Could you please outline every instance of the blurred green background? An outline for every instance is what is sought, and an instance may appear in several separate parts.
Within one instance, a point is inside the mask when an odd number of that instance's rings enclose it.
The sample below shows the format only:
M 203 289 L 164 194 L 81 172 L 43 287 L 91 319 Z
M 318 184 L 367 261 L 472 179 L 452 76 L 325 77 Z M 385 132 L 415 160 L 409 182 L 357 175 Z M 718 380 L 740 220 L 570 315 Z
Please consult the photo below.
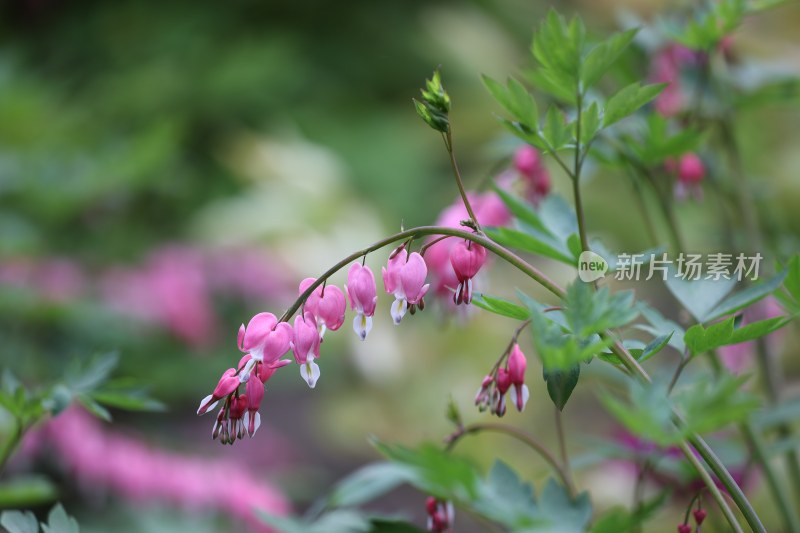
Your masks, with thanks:
M 434 1 L 254 2 L 9 0 L 0 4 L 0 362 L 31 385 L 59 377 L 71 360 L 115 349 L 121 354 L 120 374 L 145 380 L 169 409 L 164 414 L 118 414 L 109 428 L 163 450 L 208 460 L 241 459 L 255 477 L 276 484 L 301 510 L 345 472 L 375 457 L 366 436 L 407 443 L 441 439 L 449 430 L 443 415 L 450 394 L 472 420 L 480 416 L 469 407 L 480 379 L 505 346 L 515 324 L 498 317 L 447 321 L 435 308 L 394 327 L 388 315 L 389 297 L 382 298 L 369 342 L 359 343 L 348 325 L 325 338 L 318 389 L 308 391 L 293 367 L 280 371 L 269 384 L 260 432 L 254 440 L 222 448 L 208 438 L 212 419 L 194 417 L 197 402 L 211 390 L 220 373 L 238 359 L 234 332 L 256 311 L 280 313 L 292 302 L 299 279 L 318 275 L 339 258 L 401 227 L 430 223 L 456 196 L 442 142 L 417 117 L 410 102 L 424 79 L 439 64 L 453 102 L 455 146 L 469 186 L 475 188 L 503 169 L 515 146 L 492 116 L 499 111 L 480 85 L 480 72 L 500 79 L 530 64 L 527 52 L 531 34 L 549 5 L 515 0 Z M 743 113 L 739 130 L 746 164 L 765 184 L 762 200 L 770 205 L 769 217 L 797 251 L 800 156 L 797 147 L 798 106 L 781 104 Z M 66 469 L 35 461 L 15 468 L 40 470 L 57 479 L 65 505 L 87 531 L 225 530 L 226 516 L 205 519 L 169 503 L 145 502 L 155 519 L 134 512 L 142 504 L 110 489 L 79 487 Z M 590 227 L 616 250 L 640 250 L 649 246 L 642 226 L 623 213 L 632 200 L 626 180 L 595 167 L 585 196 Z M 750 59 L 800 71 L 800 50 L 796 36 L 800 7 L 796 3 L 752 17 L 735 36 L 735 50 Z M 656 12 L 685 5 L 676 2 L 587 1 L 554 3 L 564 14 L 579 12 L 598 36 L 617 28 L 624 10 L 649 20 Z M 587 387 L 566 412 L 568 433 L 577 452 L 589 448 L 576 434 L 611 435 L 614 426 Z M 538 480 L 546 468 L 512 441 L 488 436 L 464 443 L 462 451 L 486 463 L 499 454 Z M 525 414 L 507 416 L 552 443 L 552 408 L 538 379 L 540 368 L 531 356 L 532 399 Z M 713 214 L 704 205 L 686 205 L 679 218 L 694 248 L 705 248 L 715 241 Z M 586 487 L 598 486 L 598 506 L 629 502 L 630 482 L 591 471 L 580 476 Z M 520 280 L 497 264 L 485 282 L 492 294 L 509 294 Z M 383 507 L 422 517 L 423 497 L 406 492 Z M 570 281 L 571 272 L 545 262 L 541 267 L 560 281 Z M 566 178 L 551 168 L 556 190 L 567 192 Z M 656 301 L 665 294 L 653 284 L 641 292 Z M 380 252 L 367 260 L 376 272 L 386 257 Z M 629 67 L 647 77 L 646 59 Z

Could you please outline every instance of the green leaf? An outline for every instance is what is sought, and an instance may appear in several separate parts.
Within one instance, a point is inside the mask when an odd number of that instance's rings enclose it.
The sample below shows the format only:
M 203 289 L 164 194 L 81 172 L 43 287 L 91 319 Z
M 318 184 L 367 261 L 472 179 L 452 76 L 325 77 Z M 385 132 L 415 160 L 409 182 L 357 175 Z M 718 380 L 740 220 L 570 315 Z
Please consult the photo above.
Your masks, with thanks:
M 601 400 L 609 411 L 631 432 L 661 446 L 673 445 L 693 433 L 702 433 L 715 431 L 729 424 L 745 420 L 759 404 L 758 399 L 740 388 L 749 377 L 725 375 L 716 380 L 698 374 L 692 382 L 678 387 L 670 394 L 665 380 L 658 380 L 649 385 L 632 380 L 628 381 L 628 401 L 624 402 L 607 393 L 601 395 Z M 673 422 L 673 411 L 680 412 L 684 421 L 679 430 Z
M 101 390 L 90 394 L 90 397 L 96 402 L 106 406 L 131 411 L 142 411 L 157 412 L 165 410 L 165 405 L 158 401 L 150 398 L 146 396 L 144 391 L 139 390 L 123 391 Z
M 592 515 L 592 510 L 588 492 L 583 492 L 573 499 L 564 488 L 550 478 L 546 483 L 540 497 L 539 504 L 545 515 L 550 519 L 550 523 L 557 526 L 557 529 L 546 529 L 546 531 L 557 531 L 561 533 L 576 533 L 585 532 Z
M 378 450 L 392 462 L 406 467 L 407 481 L 421 491 L 443 499 L 455 499 L 461 501 L 470 501 L 476 497 L 478 489 L 479 477 L 474 466 L 466 461 L 447 453 L 438 447 L 428 444 L 413 449 L 395 445 L 389 445 L 373 439 L 372 443 Z
M 357 506 L 373 500 L 394 489 L 404 483 L 410 482 L 411 474 L 406 466 L 385 462 L 381 462 L 368 465 L 359 469 L 342 480 L 338 482 L 328 498 L 327 505 L 331 507 L 342 507 Z
M 736 317 L 731 317 L 725 320 L 711 325 L 706 329 L 700 324 L 691 327 L 686 333 L 684 339 L 688 348 L 692 355 L 710 351 L 725 345 L 737 344 L 759 338 L 781 328 L 789 322 L 790 318 L 781 316 L 755 322 L 738 328 L 734 328 Z
M 569 90 L 575 93 L 578 87 L 580 64 L 584 43 L 585 31 L 581 31 L 582 23 L 577 19 L 573 19 L 572 23 L 568 26 L 560 15 L 551 9 L 547 16 L 540 26 L 539 30 L 535 33 L 531 50 L 534 57 L 541 65 L 541 69 L 551 80 L 553 85 L 564 91 Z
M 39 533 L 39 524 L 34 514 L 29 511 L 22 512 L 18 511 L 4 511 L 0 516 L 0 526 L 4 527 L 9 533 Z
M 568 287 L 563 307 L 564 314 L 573 332 L 577 335 L 585 337 L 611 329 L 623 326 L 635 319 L 638 315 L 637 309 L 633 307 L 634 295 L 632 291 L 622 291 L 612 295 L 607 287 L 603 287 L 594 292 L 590 284 L 577 281 Z
M 583 83 L 584 90 L 592 86 L 604 75 L 634 38 L 638 31 L 638 27 L 623 32 L 614 34 L 605 41 L 598 44 L 590 50 L 583 61 L 581 78 Z
M 48 478 L 40 476 L 19 476 L 0 483 L 0 507 L 5 508 L 27 508 L 32 507 L 53 501 L 58 497 L 58 492 L 57 488 Z
M 576 364 L 571 368 L 567 370 L 553 369 L 549 370 L 543 369 L 543 376 L 546 383 L 548 393 L 555 406 L 562 412 L 579 380 L 580 374 L 580 364 Z
M 57 504 L 50 512 L 48 516 L 48 525 L 42 525 L 43 533 L 79 533 L 80 529 L 76 520 L 68 515 L 61 504 Z
M 497 460 L 492 467 L 485 482 L 481 484 L 480 495 L 476 502 L 475 508 L 481 515 L 493 520 L 504 524 L 522 526 L 532 525 L 536 523 L 535 518 L 539 511 L 536 504 L 533 487 L 529 484 L 522 482 L 514 471 L 504 462 Z
M 737 344 L 759 338 L 769 334 L 781 328 L 790 322 L 790 317 L 780 316 L 754 322 L 738 328 L 735 328 L 732 335 L 726 344 Z
M 380 518 L 371 518 L 371 522 L 370 533 L 424 533 L 424 531 L 411 524 L 395 520 Z
M 67 386 L 73 391 L 77 393 L 84 393 L 94 390 L 107 380 L 117 365 L 119 357 L 117 353 L 114 352 L 94 357 L 84 369 L 77 366 L 69 368 L 65 378 Z
M 653 100 L 664 88 L 668 84 L 654 84 L 642 86 L 638 82 L 630 85 L 624 88 L 609 98 L 604 111 L 603 127 L 607 127 L 631 115 L 641 107 Z
M 674 331 L 666 335 L 659 336 L 651 341 L 643 350 L 641 354 L 638 358 L 638 362 L 644 362 L 662 350 L 669 342 L 674 334 Z
M 111 422 L 112 418 L 108 410 L 87 395 L 79 395 L 77 398 L 83 407 L 93 415 L 107 422 Z
M 736 284 L 735 280 L 722 279 L 715 281 L 710 279 L 692 280 L 684 280 L 671 269 L 665 283 L 668 289 L 683 306 L 700 322 L 704 322 L 708 320 L 714 309 L 725 296 L 731 292 Z
M 638 531 L 642 530 L 642 524 L 653 516 L 664 504 L 668 499 L 670 495 L 670 491 L 664 490 L 659 495 L 645 502 L 635 511 L 631 512 L 623 508 L 614 508 L 608 511 L 596 521 L 593 527 L 591 528 L 590 533 L 625 533 Z
M 489 92 L 495 99 L 507 112 L 511 114 L 515 121 L 525 126 L 528 131 L 535 132 L 538 128 L 538 109 L 534 98 L 520 82 L 513 78 L 509 78 L 506 87 L 494 80 L 486 76 L 482 76 L 484 84 Z
M 561 111 L 552 105 L 548 110 L 545 116 L 544 123 L 541 130 L 541 135 L 546 142 L 548 147 L 548 151 L 556 152 L 566 147 L 570 137 L 570 132 L 565 123 L 565 119 Z
M 783 283 L 787 276 L 787 272 L 783 271 L 765 282 L 753 285 L 742 291 L 734 294 L 725 299 L 707 313 L 707 320 L 712 320 L 733 313 L 750 305 L 760 300 L 775 291 Z
M 299 519 L 288 517 L 271 515 L 256 508 L 256 513 L 261 521 L 282 533 L 368 533 L 372 530 L 369 519 L 361 513 L 355 510 L 345 509 L 338 509 L 325 513 L 312 523 Z
M 549 234 L 550 232 L 530 203 L 500 187 L 493 183 L 492 186 L 493 191 L 498 194 L 505 205 L 515 218 L 529 226 L 541 232 Z
M 600 114 L 600 110 L 597 102 L 593 102 L 588 108 L 583 111 L 581 127 L 581 136 L 580 141 L 582 145 L 586 146 L 594 137 L 600 129 L 602 125 Z
M 668 344 L 682 354 L 685 350 L 684 335 L 685 333 L 683 328 L 675 322 L 665 318 L 655 309 L 641 301 L 637 303 L 637 308 L 645 319 L 649 322 L 650 326 L 639 325 L 638 328 L 648 332 L 655 336 L 671 335 L 670 339 Z
M 484 229 L 487 236 L 492 240 L 505 247 L 512 248 L 522 251 L 551 258 L 573 266 L 575 262 L 574 258 L 567 252 L 558 248 L 553 242 L 549 242 L 530 233 L 506 227 L 488 227 Z
M 489 296 L 479 293 L 475 293 L 473 297 L 472 303 L 483 309 L 499 315 L 519 320 L 526 320 L 530 315 L 530 311 L 526 308 L 505 299 Z
M 768 430 L 780 425 L 793 423 L 800 419 L 800 396 L 788 399 L 776 405 L 764 409 L 759 412 L 752 418 L 753 424 L 762 430 Z

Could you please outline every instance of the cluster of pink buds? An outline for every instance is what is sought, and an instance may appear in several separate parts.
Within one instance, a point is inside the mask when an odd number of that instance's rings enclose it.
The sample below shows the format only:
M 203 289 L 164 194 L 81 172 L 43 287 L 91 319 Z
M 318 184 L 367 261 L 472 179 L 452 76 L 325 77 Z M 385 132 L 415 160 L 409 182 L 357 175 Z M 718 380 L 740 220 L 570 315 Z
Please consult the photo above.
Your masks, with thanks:
M 506 411 L 506 394 L 511 391 L 512 401 L 519 412 L 523 411 L 529 397 L 529 390 L 525 382 L 525 373 L 528 361 L 516 342 L 508 355 L 506 366 L 497 368 L 494 374 L 485 376 L 475 398 L 475 404 L 481 412 L 489 408 L 491 413 L 499 417 L 505 416 Z
M 391 254 L 386 268 L 381 269 L 386 292 L 395 296 L 395 300 L 391 306 L 391 315 L 395 324 L 399 324 L 407 311 L 414 315 L 417 306 L 422 311 L 424 307 L 424 297 L 431 285 L 425 283 L 427 275 L 427 266 L 422 256 L 415 251 L 409 255 L 403 244 Z
M 529 145 L 525 145 L 517 150 L 514 155 L 513 164 L 514 167 L 521 177 L 524 185 L 524 194 L 526 199 L 535 206 L 539 204 L 541 200 L 547 196 L 551 189 L 551 182 L 549 173 L 537 149 Z
M 426 511 L 428 516 L 427 521 L 427 530 L 432 532 L 441 533 L 449 533 L 453 531 L 454 521 L 454 507 L 452 502 L 440 500 L 430 495 L 426 501 Z
M 690 195 L 700 202 L 703 196 L 701 185 L 705 177 L 706 171 L 705 166 L 699 156 L 694 153 L 686 153 L 677 160 L 673 159 L 669 159 L 665 161 L 665 169 L 676 176 L 676 182 L 674 194 L 678 200 L 684 200 Z
M 456 305 L 465 304 L 469 304 L 472 299 L 472 280 L 477 274 L 486 261 L 487 255 L 485 248 L 471 241 L 464 240 L 456 243 L 450 251 L 450 262 L 458 282 L 453 298 Z

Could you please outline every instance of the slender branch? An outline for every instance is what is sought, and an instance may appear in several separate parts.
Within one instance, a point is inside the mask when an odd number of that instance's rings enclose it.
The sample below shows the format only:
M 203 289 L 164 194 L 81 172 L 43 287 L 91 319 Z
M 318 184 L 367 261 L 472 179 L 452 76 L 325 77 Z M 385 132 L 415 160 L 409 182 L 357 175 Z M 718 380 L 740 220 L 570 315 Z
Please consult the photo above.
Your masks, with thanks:
M 744 533 L 737 520 L 714 481 L 695 455 L 689 445 L 685 442 L 681 442 L 679 445 L 684 454 L 689 461 L 695 468 L 705 483 L 706 486 L 718 504 L 722 512 L 732 529 L 737 533 Z M 762 525 L 760 530 L 753 529 L 755 531 L 762 531 L 766 533 Z M 740 510 L 747 516 L 744 509 L 739 505 Z M 756 516 L 756 521 L 760 524 Z
M 507 262 L 560 298 L 565 295 L 565 291 L 543 273 L 506 248 L 482 235 L 456 228 L 440 226 L 420 226 L 393 234 L 347 256 L 327 270 L 308 287 L 285 312 L 281 317 L 280 321 L 289 321 L 304 302 L 323 282 L 353 261 L 394 243 L 412 237 L 417 238 L 432 235 L 443 235 L 464 238 L 480 245 Z
M 586 226 L 580 191 L 580 177 L 583 160 L 581 150 L 582 102 L 582 95 L 579 89 L 576 96 L 577 115 L 576 120 L 576 142 L 574 158 L 574 165 L 572 177 L 574 199 L 579 233 L 581 245 L 583 251 L 589 251 L 589 246 L 586 231 Z
M 562 412 L 558 407 L 554 406 L 556 427 L 562 466 L 564 473 L 570 480 L 569 487 L 571 487 L 571 495 L 575 497 L 574 481 L 572 480 L 572 476 L 566 444 L 566 440 L 562 418 Z
M 531 435 L 513 426 L 496 423 L 476 423 L 460 429 L 448 438 L 447 451 L 452 450 L 455 446 L 464 436 L 484 432 L 492 432 L 505 434 L 514 438 L 525 444 L 531 448 L 550 465 L 559 477 L 564 485 L 568 490 L 573 498 L 576 493 L 570 477 L 555 456 L 544 445 Z
M 474 224 L 478 233 L 482 233 L 482 231 L 479 223 L 471 205 L 465 190 L 454 152 L 451 130 L 448 128 L 446 133 L 443 134 L 451 165 L 460 195 L 471 220 Z

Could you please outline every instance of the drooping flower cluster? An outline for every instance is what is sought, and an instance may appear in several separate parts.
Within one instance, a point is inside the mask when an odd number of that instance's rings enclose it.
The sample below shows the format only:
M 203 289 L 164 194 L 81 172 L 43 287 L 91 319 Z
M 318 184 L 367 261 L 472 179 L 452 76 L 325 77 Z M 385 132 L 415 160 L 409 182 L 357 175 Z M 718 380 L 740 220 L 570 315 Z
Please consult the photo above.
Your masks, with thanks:
M 454 525 L 454 507 L 452 502 L 441 500 L 431 496 L 426 499 L 427 526 L 427 530 L 436 533 L 452 533 Z
M 522 412 L 529 398 L 529 390 L 525 382 L 525 373 L 527 365 L 527 359 L 518 344 L 514 343 L 506 360 L 506 367 L 500 366 L 491 374 L 485 376 L 475 398 L 475 404 L 481 412 L 489 408 L 491 413 L 499 417 L 505 416 L 506 411 L 506 394 L 511 390 L 511 401 L 518 411 Z
M 259 313 L 252 318 L 246 327 L 241 325 L 238 335 L 238 347 L 244 354 L 236 367 L 227 369 L 222 375 L 212 393 L 202 400 L 197 412 L 201 415 L 221 404 L 211 435 L 224 444 L 231 444 L 246 434 L 252 437 L 260 427 L 261 417 L 259 411 L 265 392 L 265 384 L 279 368 L 291 363 L 290 359 L 281 359 L 290 349 L 300 370 L 301 378 L 313 389 L 321 375 L 318 361 L 325 331 L 337 331 L 344 324 L 348 298 L 355 315 L 352 326 L 359 339 L 365 340 L 371 328 L 377 302 L 377 289 L 374 275 L 368 266 L 355 262 L 350 266 L 345 290 L 327 283 L 319 284 L 315 278 L 306 278 L 299 285 L 301 311 L 294 319 L 293 326 L 268 312 Z M 386 291 L 396 298 L 390 310 L 394 323 L 399 324 L 406 312 L 414 313 L 424 308 L 424 297 L 430 285 L 426 284 L 427 266 L 419 252 L 408 253 L 407 242 L 394 251 L 382 273 Z

